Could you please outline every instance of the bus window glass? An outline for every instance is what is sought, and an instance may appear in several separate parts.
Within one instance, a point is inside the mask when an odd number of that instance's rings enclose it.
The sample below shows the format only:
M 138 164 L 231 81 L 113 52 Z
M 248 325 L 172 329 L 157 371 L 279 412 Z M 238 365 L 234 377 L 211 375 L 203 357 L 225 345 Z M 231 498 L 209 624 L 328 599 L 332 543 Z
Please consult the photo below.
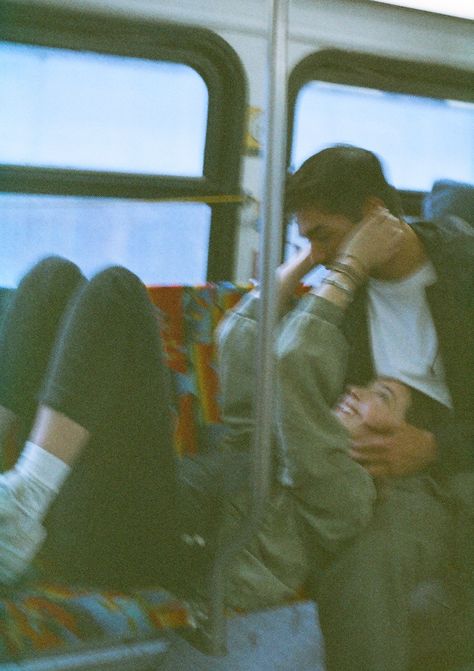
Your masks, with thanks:
M 200 284 L 206 281 L 211 212 L 211 208 L 204 203 L 148 202 L 118 199 L 32 195 L 0 194 L 0 207 L 2 214 L 0 225 L 0 287 L 16 286 L 21 276 L 34 262 L 47 255 L 54 254 L 65 256 L 75 262 L 87 276 L 108 265 L 121 264 L 133 271 L 147 284 Z
M 208 105 L 208 90 L 202 78 L 194 69 L 185 64 L 7 43 L 0 44 L 0 88 L 2 99 L 0 110 L 0 163 L 16 165 L 196 177 L 203 175 Z
M 347 143 L 363 147 L 375 152 L 383 159 L 387 177 L 396 188 L 411 191 L 429 191 L 434 181 L 443 177 L 470 183 L 474 182 L 474 104 L 428 98 L 323 82 L 311 81 L 301 88 L 296 101 L 292 153 L 292 167 L 297 169 L 307 157 L 329 145 L 339 143 Z

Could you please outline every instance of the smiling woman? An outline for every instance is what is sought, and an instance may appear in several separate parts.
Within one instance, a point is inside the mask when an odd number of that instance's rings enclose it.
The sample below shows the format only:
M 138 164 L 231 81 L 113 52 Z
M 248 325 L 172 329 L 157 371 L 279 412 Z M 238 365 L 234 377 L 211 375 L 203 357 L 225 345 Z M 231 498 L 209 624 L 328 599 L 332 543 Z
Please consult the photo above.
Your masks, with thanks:
M 379 377 L 365 387 L 351 385 L 336 406 L 335 413 L 339 420 L 352 436 L 356 437 L 368 428 L 381 431 L 392 429 L 406 419 L 411 402 L 411 391 L 409 387 L 401 382 L 390 378 Z

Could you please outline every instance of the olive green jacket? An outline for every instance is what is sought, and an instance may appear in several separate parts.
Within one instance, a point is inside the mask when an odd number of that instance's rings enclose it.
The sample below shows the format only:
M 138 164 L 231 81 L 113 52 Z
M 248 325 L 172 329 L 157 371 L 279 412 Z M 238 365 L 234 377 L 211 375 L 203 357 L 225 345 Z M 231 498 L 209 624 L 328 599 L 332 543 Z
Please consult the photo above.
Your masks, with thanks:
M 308 575 L 310 564 L 308 547 L 314 544 L 332 554 L 370 522 L 376 493 L 372 478 L 348 456 L 348 435 L 331 410 L 343 388 L 348 346 L 339 328 L 344 314 L 337 306 L 310 293 L 281 321 L 275 340 L 275 361 L 274 477 L 267 508 L 258 533 L 238 556 L 230 570 L 227 595 L 229 606 L 244 608 L 269 606 L 297 596 Z M 218 331 L 219 364 L 223 418 L 230 432 L 230 442 L 247 445 L 253 433 L 253 402 L 255 390 L 255 362 L 258 298 L 250 293 L 225 318 Z M 235 535 L 247 510 L 246 491 L 227 501 L 224 528 L 231 537 Z

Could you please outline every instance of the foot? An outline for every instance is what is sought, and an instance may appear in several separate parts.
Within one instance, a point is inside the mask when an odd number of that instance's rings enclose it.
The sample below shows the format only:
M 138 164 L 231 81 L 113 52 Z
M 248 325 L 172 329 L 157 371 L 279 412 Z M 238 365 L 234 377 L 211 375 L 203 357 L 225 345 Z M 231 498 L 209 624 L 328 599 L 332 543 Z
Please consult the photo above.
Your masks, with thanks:
M 41 546 L 46 536 L 46 532 L 31 505 L 30 495 L 25 486 L 21 483 L 16 482 L 5 473 L 0 478 L 0 584 L 8 585 L 13 583 L 25 573 Z

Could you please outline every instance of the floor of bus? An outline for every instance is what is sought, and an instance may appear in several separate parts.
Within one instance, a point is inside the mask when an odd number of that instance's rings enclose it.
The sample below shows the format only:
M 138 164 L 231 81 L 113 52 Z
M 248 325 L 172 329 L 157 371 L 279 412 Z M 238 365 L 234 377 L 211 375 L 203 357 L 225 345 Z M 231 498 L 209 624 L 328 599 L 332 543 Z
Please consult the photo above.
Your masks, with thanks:
M 228 627 L 229 654 L 223 658 L 213 658 L 200 653 L 182 639 L 174 640 L 170 650 L 162 664 L 158 667 L 157 671 L 229 671 L 324 671 L 321 633 L 317 624 L 314 605 L 308 603 L 303 603 L 295 606 L 239 617 L 229 620 Z

